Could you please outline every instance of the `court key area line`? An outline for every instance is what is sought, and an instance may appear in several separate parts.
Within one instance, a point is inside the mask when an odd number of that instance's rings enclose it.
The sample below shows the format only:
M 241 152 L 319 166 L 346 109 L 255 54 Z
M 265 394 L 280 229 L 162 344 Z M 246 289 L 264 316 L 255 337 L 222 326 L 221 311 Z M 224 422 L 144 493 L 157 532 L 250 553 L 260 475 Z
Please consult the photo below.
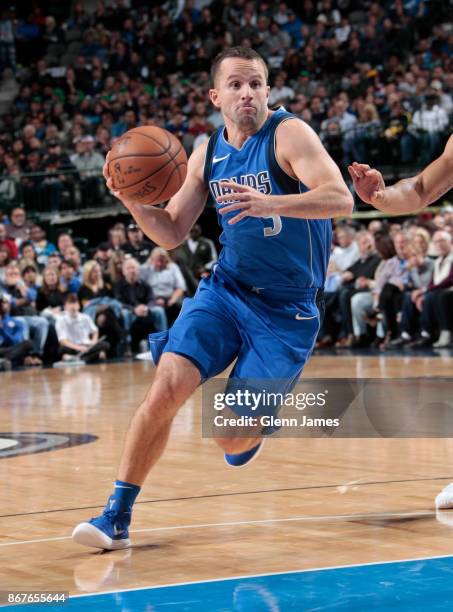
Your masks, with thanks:
M 130 533 L 146 533 L 164 531 L 169 531 L 191 529 L 216 528 L 238 526 L 270 524 L 277 523 L 294 522 L 340 521 L 363 520 L 393 518 L 431 518 L 436 516 L 436 513 L 431 511 L 424 511 L 420 512 L 390 512 L 362 514 L 338 515 L 329 515 L 293 517 L 244 521 L 236 521 L 220 523 L 211 523 L 179 525 L 164 527 L 144 528 L 140 529 L 130 530 Z M 5 547 L 19 545 L 58 541 L 70 540 L 72 536 L 61 536 L 56 537 L 0 543 L 0 547 Z
M 327 489 L 348 487 L 352 484 L 356 487 L 417 482 L 421 482 L 443 480 L 449 480 L 453 482 L 453 476 L 432 477 L 379 481 L 371 481 L 359 482 L 361 481 L 348 482 L 326 485 L 313 485 L 302 487 L 281 488 L 250 491 L 243 491 L 220 493 L 207 494 L 198 496 L 189 496 L 170 498 L 143 500 L 135 502 L 135 505 L 151 504 L 182 501 L 199 500 L 220 497 L 224 497 L 286 492 Z M 0 515 L 0 518 L 9 518 L 61 512 L 67 512 L 81 510 L 90 510 L 104 508 L 105 504 L 102 505 L 75 507 L 35 511 L 29 512 Z

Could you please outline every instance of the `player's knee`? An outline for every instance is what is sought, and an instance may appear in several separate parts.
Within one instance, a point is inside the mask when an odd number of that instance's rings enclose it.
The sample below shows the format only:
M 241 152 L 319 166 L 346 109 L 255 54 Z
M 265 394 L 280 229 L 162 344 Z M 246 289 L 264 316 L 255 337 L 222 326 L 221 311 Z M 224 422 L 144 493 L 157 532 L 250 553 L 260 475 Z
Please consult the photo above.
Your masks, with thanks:
M 162 418 L 173 417 L 184 400 L 180 396 L 177 389 L 172 385 L 163 385 L 158 389 L 152 388 L 145 399 L 142 405 L 143 410 L 153 418 Z
M 193 392 L 196 386 L 187 384 L 177 377 L 170 376 L 161 378 L 155 381 L 143 403 L 144 410 L 154 418 L 159 419 L 173 418 L 179 409 Z

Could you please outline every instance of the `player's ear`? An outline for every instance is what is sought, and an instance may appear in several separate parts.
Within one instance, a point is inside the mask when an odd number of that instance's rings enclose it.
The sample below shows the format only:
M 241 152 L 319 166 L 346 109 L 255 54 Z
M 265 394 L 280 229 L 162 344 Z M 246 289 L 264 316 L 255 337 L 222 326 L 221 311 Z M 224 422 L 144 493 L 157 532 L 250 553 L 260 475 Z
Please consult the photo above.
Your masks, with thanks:
M 214 88 L 209 90 L 209 96 L 212 103 L 216 108 L 220 108 L 220 103 L 218 90 Z
M 265 97 L 269 98 L 270 90 L 270 86 L 268 85 L 266 86 L 267 96 Z

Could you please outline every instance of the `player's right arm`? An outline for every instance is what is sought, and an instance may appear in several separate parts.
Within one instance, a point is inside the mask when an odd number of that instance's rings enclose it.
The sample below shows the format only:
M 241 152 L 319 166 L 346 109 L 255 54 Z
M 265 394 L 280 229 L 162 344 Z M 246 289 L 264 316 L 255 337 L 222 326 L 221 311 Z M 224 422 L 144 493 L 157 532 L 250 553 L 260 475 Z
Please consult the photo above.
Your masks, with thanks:
M 154 242 L 167 250 L 171 250 L 181 244 L 185 239 L 190 229 L 201 213 L 207 200 L 208 191 L 203 179 L 203 172 L 207 146 L 207 142 L 199 146 L 191 155 L 188 162 L 187 176 L 181 188 L 171 199 L 165 209 L 154 206 L 148 206 L 128 201 L 121 191 L 113 191 L 112 186 L 112 180 L 108 173 L 108 155 L 103 172 L 107 182 L 107 186 L 115 196 L 119 198 L 131 214 L 144 233 Z
M 362 200 L 372 205 L 376 208 L 386 213 L 399 214 L 409 213 L 423 208 L 435 201 L 450 190 L 453 186 L 453 134 L 449 139 L 441 156 L 434 161 L 415 177 L 404 179 L 389 187 L 386 187 L 381 173 L 367 165 L 354 162 L 348 169 L 357 193 Z

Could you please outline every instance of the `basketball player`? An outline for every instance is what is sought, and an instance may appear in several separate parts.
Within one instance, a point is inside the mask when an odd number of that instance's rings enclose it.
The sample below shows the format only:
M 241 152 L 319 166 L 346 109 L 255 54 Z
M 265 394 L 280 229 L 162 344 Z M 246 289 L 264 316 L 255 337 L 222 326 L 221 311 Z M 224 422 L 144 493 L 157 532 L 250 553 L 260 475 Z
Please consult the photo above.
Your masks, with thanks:
M 441 156 L 429 165 L 415 177 L 404 179 L 389 187 L 385 187 L 384 181 L 381 173 L 367 165 L 354 162 L 348 169 L 354 183 L 355 188 L 360 198 L 383 212 L 395 214 L 405 214 L 413 212 L 425 207 L 438 199 L 453 187 L 453 135 L 451 135 Z M 435 500 L 436 508 L 441 509 L 453 508 L 453 483 L 451 483 L 438 494 Z
M 150 344 L 154 360 L 158 365 L 153 385 L 131 421 L 113 492 L 102 515 L 76 527 L 72 537 L 80 544 L 106 549 L 124 548 L 130 544 L 128 531 L 133 503 L 148 473 L 163 452 L 169 436 L 171 424 L 179 408 L 203 381 L 221 373 L 236 359 L 230 380 L 246 381 L 250 379 L 283 380 L 279 392 L 287 392 L 293 387 L 313 349 L 320 323 L 321 296 L 331 245 L 331 217 L 351 215 L 352 197 L 338 169 L 311 128 L 281 107 L 274 111 L 268 109 L 268 72 L 264 60 L 253 50 L 235 46 L 223 52 L 213 61 L 210 100 L 222 113 L 225 124 L 193 152 L 189 160 L 187 177 L 182 187 L 164 209 L 143 206 L 127 200 L 120 191 L 115 192 L 149 238 L 168 250 L 182 243 L 202 211 L 209 194 L 216 200 L 223 248 L 219 261 L 210 277 L 201 281 L 195 298 L 185 300 L 179 317 L 169 331 L 151 335 Z M 243 466 L 256 456 L 262 445 L 261 430 L 250 436 L 216 438 L 229 466 Z M 108 188 L 113 185 L 104 166 Z

